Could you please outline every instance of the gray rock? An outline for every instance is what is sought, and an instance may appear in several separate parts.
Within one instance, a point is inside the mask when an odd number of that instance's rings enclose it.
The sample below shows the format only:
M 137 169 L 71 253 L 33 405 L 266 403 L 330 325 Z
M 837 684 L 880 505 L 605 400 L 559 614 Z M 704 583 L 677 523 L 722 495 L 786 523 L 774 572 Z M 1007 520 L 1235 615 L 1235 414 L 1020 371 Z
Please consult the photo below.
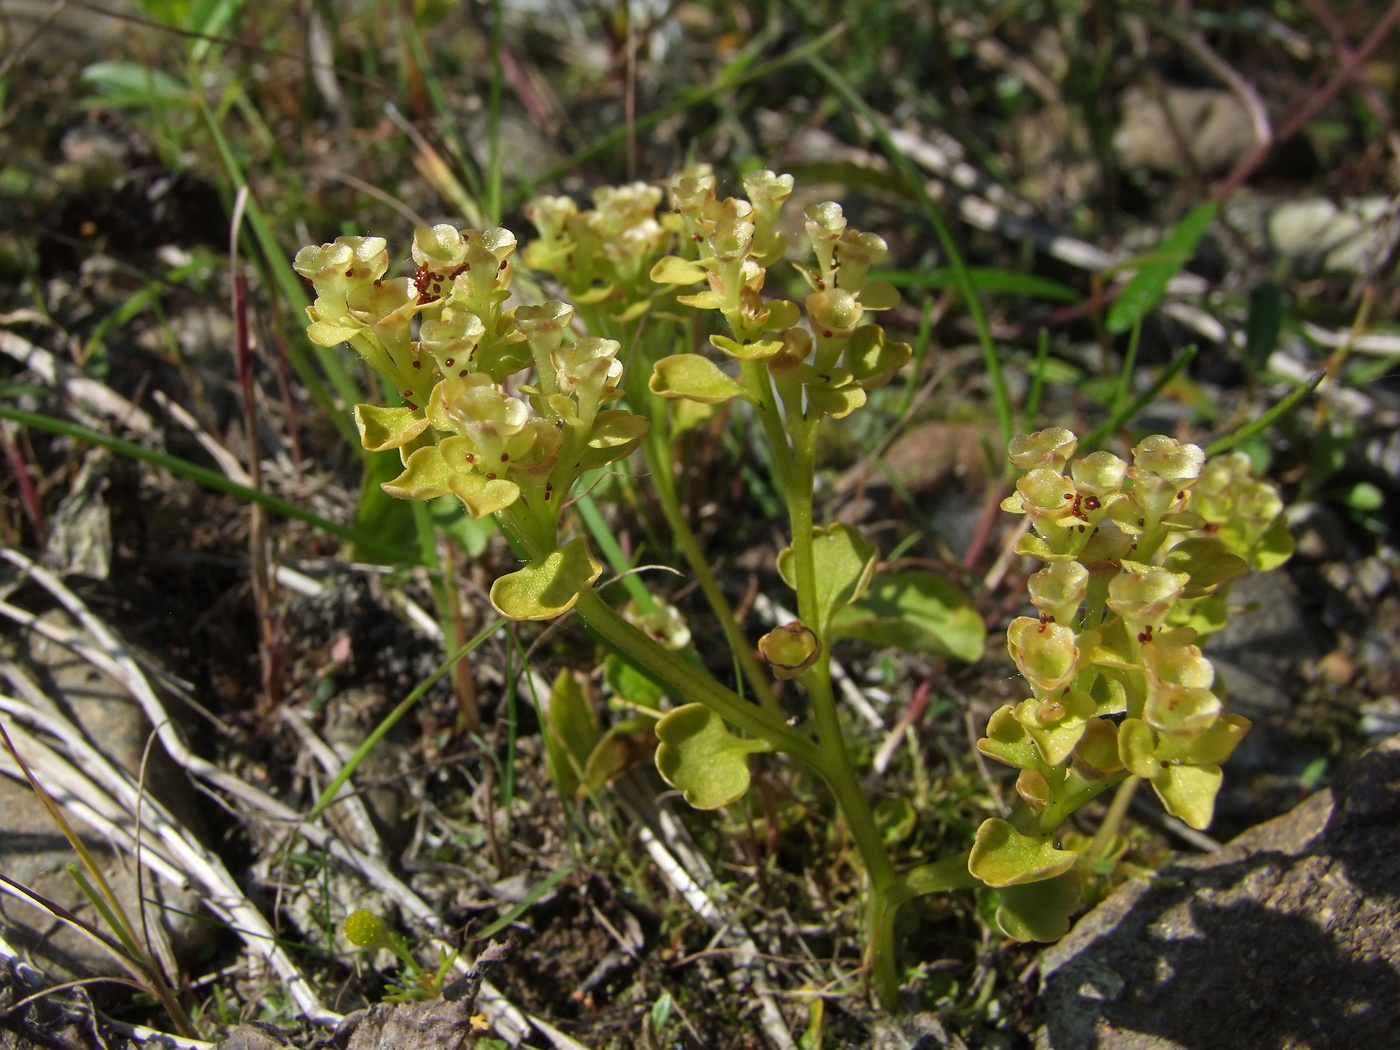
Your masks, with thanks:
M 1231 615 L 1225 628 L 1208 637 L 1205 649 L 1228 693 L 1230 708 L 1255 720 L 1290 712 L 1299 693 L 1298 663 L 1303 659 L 1320 655 L 1300 609 L 1295 586 L 1285 572 L 1251 573 L 1233 585 L 1229 597 L 1230 604 L 1241 608 Z
M 1037 1037 L 1037 1050 L 1208 1050 L 1234 1048 L 1293 1050 L 1392 1046 L 1400 1016 L 1400 869 L 1393 860 L 1400 851 L 1400 737 L 1394 737 L 1356 762 L 1331 789 L 1313 796 L 1288 814 L 1248 831 L 1220 850 L 1163 871 L 1156 879 L 1127 884 L 1087 916 L 1042 959 L 1042 986 L 1045 1022 Z
M 1206 174 L 1222 172 L 1237 162 L 1255 144 L 1255 133 L 1248 113 L 1238 98 L 1226 90 L 1165 86 L 1159 93 L 1136 87 L 1124 92 L 1121 102 L 1121 122 L 1113 142 L 1125 167 L 1174 174 L 1185 174 L 1195 170 Z

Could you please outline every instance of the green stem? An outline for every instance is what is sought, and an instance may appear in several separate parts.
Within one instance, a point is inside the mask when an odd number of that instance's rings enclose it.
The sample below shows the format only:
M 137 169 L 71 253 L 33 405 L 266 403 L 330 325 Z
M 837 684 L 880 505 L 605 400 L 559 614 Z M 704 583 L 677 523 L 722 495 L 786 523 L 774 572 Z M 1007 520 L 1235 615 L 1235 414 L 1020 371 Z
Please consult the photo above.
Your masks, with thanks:
M 899 983 L 893 951 L 893 923 L 899 879 L 849 758 L 831 681 L 827 624 L 823 621 L 817 599 L 813 537 L 812 493 L 815 423 L 794 423 L 793 434 L 793 482 L 788 491 L 788 506 L 792 532 L 794 569 L 800 619 L 822 639 L 823 649 L 814 666 L 801 678 L 809 697 L 823 757 L 822 774 L 837 801 L 863 859 L 870 882 L 867 899 L 866 958 L 870 979 L 881 1001 L 888 1007 L 896 1005 Z
M 1088 851 L 1088 855 L 1091 860 L 1099 860 L 1106 854 L 1109 843 L 1117 833 L 1124 820 L 1141 779 L 1137 776 L 1129 776 L 1126 780 L 1122 781 Z
M 767 676 L 754 653 L 754 647 L 744 635 L 732 607 L 721 590 L 707 558 L 682 509 L 671 468 L 669 449 L 660 428 L 655 426 L 648 432 L 643 451 L 663 513 L 671 529 L 674 541 L 687 562 L 724 633 L 729 646 L 744 676 L 763 708 L 775 717 L 782 718 L 781 708 L 774 695 Z
M 1050 835 L 1071 814 L 1104 791 L 1122 781 L 1130 774 L 1125 770 L 1098 781 L 1086 783 L 1081 789 L 1056 799 L 1039 814 L 1035 824 L 1042 835 Z
M 807 737 L 789 727 L 783 719 L 747 701 L 715 680 L 712 676 L 663 647 L 620 616 L 595 591 L 588 589 L 580 597 L 574 611 L 588 628 L 608 647 L 688 701 L 704 703 L 727 721 L 746 732 L 769 743 L 774 749 L 791 754 L 823 775 L 826 765 L 822 751 Z
M 790 499 L 789 493 L 793 491 L 794 484 L 800 484 L 795 477 L 794 455 L 788 439 L 788 432 L 777 406 L 769 372 L 763 361 L 742 361 L 741 368 L 744 384 L 754 399 L 752 403 L 762 425 L 772 453 L 779 486 L 784 497 Z M 734 337 L 743 340 L 743 329 L 738 329 Z M 806 491 L 810 501 L 811 488 L 809 484 Z

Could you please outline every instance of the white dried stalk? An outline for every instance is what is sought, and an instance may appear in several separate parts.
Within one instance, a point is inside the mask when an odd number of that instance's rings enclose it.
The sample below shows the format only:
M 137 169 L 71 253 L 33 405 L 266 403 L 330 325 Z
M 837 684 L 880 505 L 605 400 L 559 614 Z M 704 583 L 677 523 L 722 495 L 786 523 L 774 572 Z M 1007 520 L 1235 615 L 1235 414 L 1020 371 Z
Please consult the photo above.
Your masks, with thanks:
M 8 714 L 40 725 L 60 738 L 85 776 L 76 777 L 77 769 L 70 766 L 67 771 L 50 760 L 54 753 L 47 747 L 26 760 L 34 768 L 53 775 L 65 789 L 86 804 L 72 809 L 86 823 L 94 810 L 101 815 L 103 791 L 129 814 L 141 813 L 143 826 L 165 850 L 170 862 L 151 869 L 168 878 L 171 865 L 204 888 L 203 901 L 212 912 L 239 934 L 248 949 L 262 958 L 285 985 L 303 1016 L 317 1024 L 334 1025 L 342 1016 L 321 1004 L 303 973 L 277 944 L 276 935 L 259 910 L 246 898 L 219 858 L 208 851 L 156 801 L 143 795 L 129 777 L 83 739 L 79 728 L 61 717 L 20 710 L 26 706 L 7 697 L 0 697 Z M 145 844 L 138 855 L 144 863 L 154 864 L 158 854 L 147 857 L 148 849 Z M 113 825 L 105 819 L 94 822 L 99 831 Z
M 354 785 L 347 780 L 330 804 L 337 807 L 339 819 L 345 821 L 357 847 L 368 855 L 377 858 L 385 858 L 384 847 L 363 799 L 355 790 Z M 341 756 L 313 730 L 304 712 L 284 706 L 279 713 L 281 721 L 290 726 L 301 742 L 329 779 L 334 779 L 343 770 L 345 763 Z
M 437 936 L 446 934 L 446 926 L 429 905 L 391 871 L 385 862 L 349 846 L 321 824 L 305 822 L 299 813 L 262 791 L 188 750 L 148 681 L 126 647 L 112 633 L 59 578 L 15 550 L 0 547 L 0 556 L 12 563 L 52 595 L 90 633 L 103 657 L 103 667 L 136 698 L 170 757 L 192 775 L 224 791 L 256 811 L 262 818 L 285 825 L 360 874 L 398 908 Z M 588 1050 L 544 1022 L 521 1011 L 488 982 L 483 981 L 478 1002 L 500 1036 L 516 1046 L 536 1028 L 554 1043 L 558 1050 Z M 471 965 L 461 958 L 456 963 L 457 973 L 465 973 Z M 322 1007 L 320 1016 L 339 1018 Z
M 690 848 L 685 831 L 670 811 L 639 791 L 629 790 L 625 781 L 614 785 L 621 800 L 637 817 L 637 834 L 661 875 L 693 910 L 715 930 L 715 940 L 732 949 L 735 966 L 728 978 L 731 984 L 738 984 L 741 972 L 758 998 L 762 1028 L 778 1050 L 796 1050 L 796 1043 L 777 1003 L 777 996 L 759 959 L 760 954 L 752 935 L 727 907 L 726 894 L 702 855 Z

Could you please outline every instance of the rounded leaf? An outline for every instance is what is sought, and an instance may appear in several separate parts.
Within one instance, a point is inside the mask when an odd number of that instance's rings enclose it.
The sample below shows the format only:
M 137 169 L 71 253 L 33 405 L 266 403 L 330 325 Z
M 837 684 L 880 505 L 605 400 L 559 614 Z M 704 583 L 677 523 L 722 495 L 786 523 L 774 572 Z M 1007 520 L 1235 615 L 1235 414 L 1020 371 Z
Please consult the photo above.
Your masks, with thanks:
M 1189 580 L 1181 597 L 1191 599 L 1212 593 L 1217 589 L 1244 576 L 1248 570 L 1248 565 L 1242 557 L 1229 552 L 1218 537 L 1189 537 L 1174 545 L 1165 558 L 1164 567 L 1173 572 L 1186 574 Z
M 979 827 L 968 863 L 969 872 L 988 886 L 1000 888 L 1045 880 L 1069 871 L 1078 857 L 1074 852 L 1056 849 L 1049 841 L 1020 833 L 1007 821 L 1000 818 L 989 818 Z
M 477 473 L 456 473 L 448 480 L 448 490 L 459 498 L 475 520 L 503 510 L 513 504 L 519 496 L 519 488 L 515 482 L 498 478 L 489 478 Z
M 833 614 L 861 597 L 869 586 L 878 557 L 878 551 L 857 528 L 841 523 L 825 528 L 813 528 L 812 544 L 819 630 L 824 635 Z M 797 569 L 793 548 L 786 548 L 777 556 L 777 568 L 784 581 L 796 591 Z
M 582 538 L 576 538 L 562 547 L 514 572 L 495 580 L 490 592 L 491 603 L 502 615 L 513 620 L 543 620 L 555 618 L 572 609 L 582 592 L 601 575 L 602 567 L 592 556 Z
M 1197 830 L 1204 830 L 1211 823 L 1216 796 L 1223 779 L 1222 771 L 1218 765 L 1175 765 L 1169 765 L 1152 778 L 1152 785 L 1167 811 Z
M 1015 709 L 1009 704 L 1001 707 L 990 717 L 985 736 L 976 742 L 977 749 L 982 753 L 1014 767 L 1023 768 L 1039 768 L 1043 761 L 1039 751 L 1023 724 L 1015 716 Z
M 359 404 L 354 407 L 354 417 L 364 448 L 372 452 L 402 447 L 412 441 L 428 427 L 428 421 L 415 415 L 414 411 L 405 407 L 388 408 L 365 404 Z
M 656 734 L 660 742 L 656 754 L 657 769 L 667 782 L 682 792 L 689 803 L 698 809 L 714 809 L 736 800 L 747 791 L 750 782 L 747 755 L 768 750 L 770 746 L 763 741 L 738 737 L 728 731 L 721 717 L 703 704 L 692 703 L 673 710 L 657 723 Z
M 1080 904 L 1082 892 L 1082 879 L 1076 871 L 1070 870 L 1050 879 L 1023 885 L 1008 886 L 1001 891 L 1001 903 L 996 913 L 996 921 L 1006 935 L 1018 941 L 1052 942 L 1062 938 L 1069 930 L 1070 917 Z
M 656 362 L 649 384 L 651 391 L 663 397 L 677 397 L 708 404 L 720 403 L 745 394 L 744 387 L 727 375 L 712 362 L 698 354 L 680 354 L 666 357 Z
M 1023 470 L 1050 469 L 1058 473 L 1076 449 L 1078 440 L 1074 433 L 1062 427 L 1054 427 L 1024 435 L 1013 437 L 1008 446 L 1007 455 L 1012 464 Z
M 429 499 L 448 494 L 450 482 L 456 471 L 444 457 L 442 445 L 428 445 L 414 451 L 409 455 L 403 472 L 391 481 L 382 483 L 381 488 L 390 495 L 402 499 Z
M 626 458 L 638 447 L 650 424 L 646 417 L 622 410 L 606 410 L 597 415 L 586 447 L 579 458 L 580 469 L 587 470 L 606 465 Z
M 984 651 L 986 630 L 983 618 L 966 594 L 939 574 L 912 570 L 875 576 L 865 596 L 833 617 L 831 629 L 837 636 L 865 641 L 874 645 L 900 648 L 908 651 L 950 656 L 969 663 L 980 659 Z
M 784 345 L 780 340 L 772 339 L 749 340 L 743 343 L 722 335 L 717 334 L 710 336 L 710 341 L 713 346 L 728 356 L 740 360 L 755 360 L 770 357 L 782 350 Z
M 706 279 L 708 273 L 698 263 L 675 256 L 666 256 L 656 262 L 650 272 L 650 278 L 653 282 L 664 285 L 677 286 L 693 284 Z

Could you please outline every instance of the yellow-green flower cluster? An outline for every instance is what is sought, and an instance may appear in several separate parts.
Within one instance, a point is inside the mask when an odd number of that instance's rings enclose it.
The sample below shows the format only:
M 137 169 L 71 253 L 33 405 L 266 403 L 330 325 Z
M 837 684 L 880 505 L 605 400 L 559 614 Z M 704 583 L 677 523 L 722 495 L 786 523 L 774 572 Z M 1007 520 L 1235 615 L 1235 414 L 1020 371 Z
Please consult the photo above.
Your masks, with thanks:
M 1008 628 L 1008 648 L 1033 695 L 1018 704 L 1004 706 L 993 715 L 978 749 L 1021 770 L 1015 785 L 1022 804 L 1010 819 L 985 822 L 970 864 L 972 872 L 993 887 L 1019 886 L 1063 875 L 1076 864 L 1076 854 L 1055 847 L 1058 826 L 1074 809 L 1131 773 L 1150 782 L 1168 811 L 1197 829 L 1209 825 L 1222 776 L 1220 767 L 1250 726 L 1246 718 L 1224 712 L 1213 668 L 1198 646 L 1192 603 L 1217 600 L 1250 567 L 1273 567 L 1288 556 L 1288 540 L 1280 516 L 1284 505 L 1272 485 L 1249 477 L 1249 460 L 1237 454 L 1208 462 L 1200 448 L 1156 434 L 1134 447 L 1131 462 L 1101 451 L 1070 462 L 1078 441 L 1068 430 L 1054 428 L 1012 440 L 1008 455 L 1025 473 L 1002 508 L 1028 516 L 1030 527 L 1017 549 L 1047 563 L 1027 581 L 1037 616 L 1016 618 Z
M 650 271 L 654 282 L 679 289 L 704 282 L 704 290 L 676 296 L 680 304 L 721 313 L 732 334 L 711 336 L 712 347 L 740 363 L 764 362 L 791 418 L 806 418 L 810 410 L 838 419 L 865 403 L 865 391 L 887 383 L 911 356 L 908 344 L 888 342 L 880 325 L 862 324 L 866 312 L 889 309 L 898 303 L 898 293 L 886 282 L 869 280 L 869 270 L 886 255 L 886 244 L 877 235 L 850 230 L 839 205 L 829 202 L 807 208 L 805 226 L 817 260 L 814 268 L 795 264 L 810 288 L 805 304 L 808 325 L 801 326 L 802 310 L 790 300 L 763 298 L 768 266 L 782 257 L 787 243 L 775 227 L 782 204 L 792 192 L 793 177 L 760 170 L 743 177 L 747 198 L 717 198 L 715 177 L 707 172 L 676 177 L 671 186 L 672 207 L 684 233 L 680 253 L 661 258 Z M 699 354 L 682 354 L 662 359 L 655 367 L 650 389 L 663 396 L 712 403 L 739 396 L 762 401 L 765 391 L 755 388 L 757 378 L 747 374 L 734 383 Z
M 562 283 L 575 303 L 582 305 L 609 303 L 619 305 L 619 320 L 632 320 L 648 307 L 654 290 L 648 278 L 650 267 L 672 241 L 673 233 L 657 219 L 656 212 L 662 200 L 662 190 L 644 183 L 600 188 L 593 193 L 594 209 L 581 210 L 571 198 L 544 196 L 529 202 L 524 213 L 536 227 L 540 237 L 525 248 L 524 260 L 531 269 L 551 274 Z
M 398 449 L 405 471 L 383 487 L 393 495 L 417 500 L 455 494 L 476 518 L 517 505 L 543 522 L 552 523 L 568 489 L 583 471 L 626 457 L 637 445 L 647 425 L 642 417 L 603 406 L 620 395 L 619 345 L 612 340 L 573 337 L 573 307 L 559 301 L 507 310 L 516 237 L 504 229 L 462 231 L 446 224 L 416 228 L 411 254 L 417 269 L 412 277 L 384 278 L 390 261 L 385 240 L 373 237 L 340 237 L 333 243 L 302 248 L 293 265 L 316 289 L 308 335 L 321 346 L 348 342 L 405 402 L 404 407 L 355 406 L 362 442 L 371 451 Z M 534 383 L 506 385 L 510 378 L 532 366 Z

